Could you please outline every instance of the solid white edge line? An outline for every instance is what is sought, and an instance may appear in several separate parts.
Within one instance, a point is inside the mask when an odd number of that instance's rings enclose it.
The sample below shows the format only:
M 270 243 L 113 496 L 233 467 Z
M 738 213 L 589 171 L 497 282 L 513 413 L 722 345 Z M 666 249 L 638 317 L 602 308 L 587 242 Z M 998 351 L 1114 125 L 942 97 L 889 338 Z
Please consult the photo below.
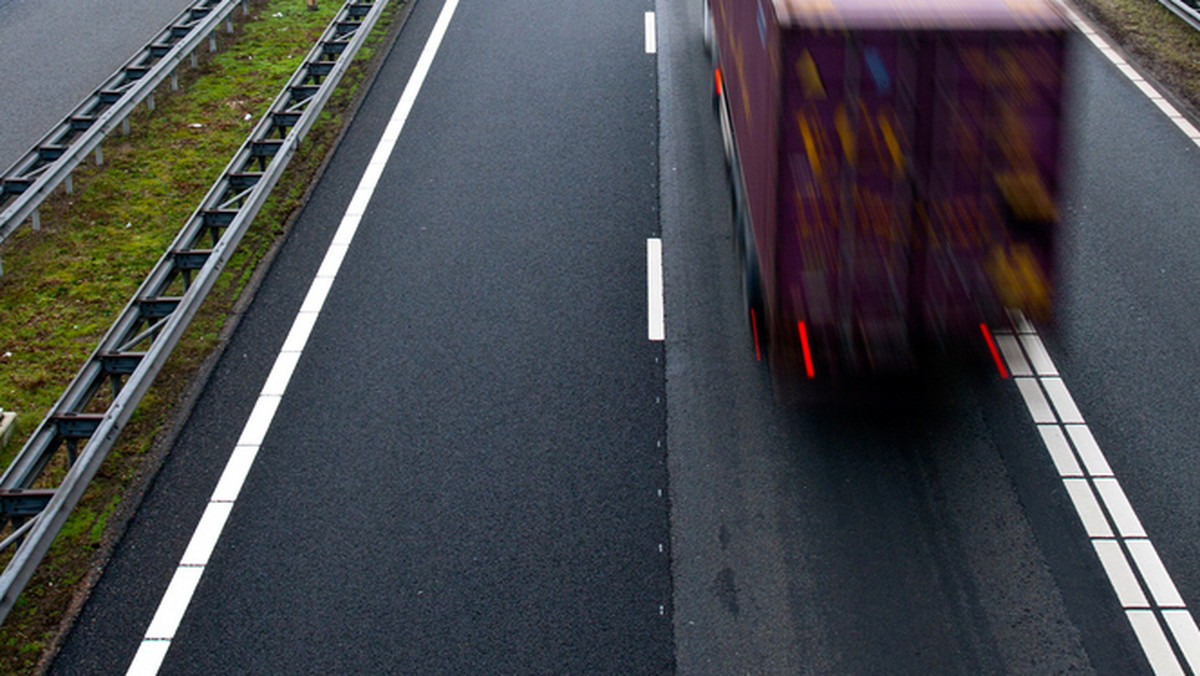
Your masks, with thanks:
M 236 444 L 240 446 L 261 446 L 281 398 L 277 396 L 264 396 L 260 394 Z
M 204 571 L 204 565 L 188 565 L 190 560 L 207 562 L 258 450 L 269 428 L 282 396 L 260 394 L 210 501 L 131 662 L 127 675 L 152 676 L 158 673 Z M 360 191 L 365 187 L 373 191 L 439 48 L 459 0 L 446 0 L 384 133 L 377 145 L 367 169 L 335 235 L 330 247 L 350 244 L 371 195 Z M 322 270 L 328 277 L 315 277 L 285 344 L 297 360 L 331 287 L 343 252 L 336 263 L 322 264 Z M 283 349 L 276 363 L 292 361 L 292 357 L 282 358 Z M 311 318 L 300 315 L 313 314 Z
M 1146 81 L 1142 80 L 1140 81 L 1134 81 L 1133 84 L 1142 91 L 1145 96 L 1151 100 L 1163 98 L 1160 92 Z
M 210 499 L 215 502 L 220 501 L 232 502 L 236 500 L 256 457 L 260 446 L 236 446 L 227 463 Z
M 1200 131 L 1192 123 L 1183 117 L 1173 119 L 1173 121 L 1192 141 L 1200 140 Z
M 1185 604 L 1153 545 L 1148 539 L 1126 539 L 1125 543 L 1137 568 L 1150 591 L 1156 605 L 1161 608 L 1184 608 Z
M 145 634 L 144 640 L 172 640 L 203 573 L 203 567 L 178 566 Z
M 300 312 L 319 312 L 323 305 L 333 285 L 334 281 L 334 277 L 315 277 L 310 285 L 309 289 L 301 305 Z
M 1190 612 L 1180 609 L 1168 609 L 1161 612 L 1163 616 L 1193 673 L 1200 673 L 1200 630 Z
M 663 341 L 665 337 L 664 296 L 663 281 L 662 242 L 660 238 L 647 238 L 647 269 L 648 331 L 649 341 Z
M 1122 63 L 1117 65 L 1119 71 L 1132 81 L 1137 81 L 1143 79 L 1139 73 L 1126 63 Z
M 645 36 L 645 52 L 648 54 L 655 54 L 657 50 L 655 11 L 647 11 L 644 16 Z
M 278 353 L 276 360 L 260 394 L 264 396 L 273 396 L 282 397 L 298 364 L 302 353 L 298 351 L 282 351 Z
M 1169 118 L 1174 119 L 1181 118 L 1182 116 L 1178 109 L 1164 98 L 1156 98 L 1151 101 Z
M 1166 637 L 1153 611 L 1149 610 L 1126 610 L 1127 617 L 1156 676 L 1181 676 L 1185 674 Z
M 349 249 L 349 244 L 336 244 L 330 246 L 317 273 L 316 277 L 335 277 L 340 269 L 345 256 Z
M 1128 561 L 1116 540 L 1112 539 L 1093 539 L 1092 543 L 1096 552 L 1123 609 L 1140 608 L 1148 609 L 1149 605 Z
M 296 317 L 280 352 L 299 352 L 303 350 L 319 316 L 316 312 L 300 312 Z
M 231 512 L 233 507 L 233 502 L 216 502 L 210 501 L 205 510 L 180 561 L 179 566 L 206 566 Z
M 1190 140 L 1200 146 L 1200 132 L 1171 104 L 1135 70 L 1093 29 L 1074 13 L 1067 11 L 1072 20 L 1080 30 L 1111 63 L 1136 86 L 1172 120 Z
M 152 676 L 158 672 L 170 646 L 170 640 L 160 640 L 146 639 L 141 644 L 127 672 L 127 676 Z

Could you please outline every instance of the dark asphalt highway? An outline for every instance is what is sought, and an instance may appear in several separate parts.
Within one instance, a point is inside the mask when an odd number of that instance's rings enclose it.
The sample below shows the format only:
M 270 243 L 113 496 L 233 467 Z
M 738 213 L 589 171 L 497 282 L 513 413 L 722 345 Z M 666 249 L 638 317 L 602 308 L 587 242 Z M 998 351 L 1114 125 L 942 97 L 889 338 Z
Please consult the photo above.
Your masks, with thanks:
M 719 130 L 707 105 L 710 77 L 703 65 L 700 5 L 660 2 L 663 220 L 668 322 L 667 367 L 677 663 L 680 673 L 1151 673 L 1150 667 L 1015 385 L 992 368 L 955 364 L 912 383 L 879 387 L 862 406 L 821 406 L 776 399 L 768 376 L 754 362 L 730 234 Z M 1082 37 L 1072 47 L 1075 87 L 1067 113 L 1073 130 L 1063 267 L 1064 300 L 1059 324 L 1043 328 L 1049 351 L 1189 607 L 1198 600 L 1196 499 L 1196 294 L 1200 261 L 1191 236 L 1200 188 L 1200 156 L 1195 145 Z
M 147 40 L 193 2 L 185 0 L 0 0 L 0 121 L 0 172 L 12 165 L 60 120 L 146 44 Z
M 1013 380 L 987 363 L 951 363 L 914 381 L 888 384 L 851 407 L 779 400 L 753 353 L 743 320 L 719 133 L 710 106 L 699 2 L 634 0 L 573 5 L 462 0 L 163 664 L 162 673 L 1015 673 L 1151 674 L 1148 661 Z M 1200 208 L 1200 151 L 1082 38 L 1072 45 L 1074 72 L 1061 316 L 1042 333 L 1052 357 L 1189 609 L 1200 600 L 1196 367 L 1200 265 L 1191 231 Z M 140 644 L 444 2 L 420 0 L 347 136 L 243 318 L 200 401 L 50 672 L 123 674 Z M 666 280 L 666 342 L 646 340 L 646 239 L 662 235 Z M 658 55 L 643 51 L 643 12 L 658 9 Z
M 463 2 L 453 20 L 200 586 L 163 664 L 163 673 L 663 673 L 672 661 L 662 344 L 647 340 L 646 239 L 658 233 L 655 58 L 644 51 L 643 16 L 649 5 L 640 1 L 586 5 L 564 13 L 559 2 Z M 248 312 L 197 408 L 54 668 L 55 673 L 105 673 L 129 664 L 304 296 L 443 2 L 420 0 L 358 118 Z

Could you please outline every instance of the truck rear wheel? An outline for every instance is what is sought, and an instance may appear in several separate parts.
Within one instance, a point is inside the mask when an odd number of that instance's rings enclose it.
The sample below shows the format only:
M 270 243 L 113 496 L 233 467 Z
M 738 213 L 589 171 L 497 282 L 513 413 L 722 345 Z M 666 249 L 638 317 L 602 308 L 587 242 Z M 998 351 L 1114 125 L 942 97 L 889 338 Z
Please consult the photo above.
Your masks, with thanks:
M 744 221 L 739 218 L 741 232 L 737 236 L 740 242 L 743 296 L 744 300 L 744 311 L 748 324 L 757 361 L 764 363 L 768 361 L 769 343 L 761 276 L 752 235 L 747 234 Z

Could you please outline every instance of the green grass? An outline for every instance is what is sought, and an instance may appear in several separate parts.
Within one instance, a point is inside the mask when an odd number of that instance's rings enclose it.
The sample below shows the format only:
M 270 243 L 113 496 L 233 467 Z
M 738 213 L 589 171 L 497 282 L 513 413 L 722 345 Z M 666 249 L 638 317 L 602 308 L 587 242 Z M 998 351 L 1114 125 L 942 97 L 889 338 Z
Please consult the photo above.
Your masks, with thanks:
M 220 32 L 221 49 L 195 69 L 180 69 L 181 91 L 157 91 L 155 111 L 142 108 L 130 117 L 132 134 L 105 140 L 101 167 L 88 162 L 75 172 L 73 195 L 60 194 L 42 206 L 42 230 L 24 229 L 3 246 L 4 274 L 0 279 L 0 407 L 18 412 L 17 430 L 0 457 L 6 467 L 76 373 L 170 243 L 341 5 L 323 1 L 315 12 L 296 0 L 262 0 L 252 3 L 250 18 L 235 10 L 238 26 L 233 37 Z M 121 520 L 123 496 L 154 468 L 155 448 L 203 361 L 218 347 L 222 328 L 257 264 L 280 237 L 341 129 L 342 115 L 366 69 L 368 59 L 402 4 L 391 2 L 375 32 L 296 155 L 157 380 L 141 404 L 0 631 L 0 673 L 26 673 L 37 668 L 57 634 L 73 597 L 82 589 L 93 558 L 104 550 L 113 522 Z M 67 466 L 63 450 L 44 483 L 56 486 Z

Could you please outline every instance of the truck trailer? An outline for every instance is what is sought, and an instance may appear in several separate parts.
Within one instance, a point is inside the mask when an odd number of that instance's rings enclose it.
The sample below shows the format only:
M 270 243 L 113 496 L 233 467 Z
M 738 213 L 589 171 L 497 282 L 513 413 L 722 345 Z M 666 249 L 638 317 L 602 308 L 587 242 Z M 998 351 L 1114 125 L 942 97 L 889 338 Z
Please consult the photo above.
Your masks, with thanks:
M 712 59 L 714 88 L 733 196 L 734 236 L 742 265 L 747 315 L 757 354 L 777 371 L 817 380 L 914 369 L 938 349 L 985 345 L 989 328 L 1004 322 L 1013 309 L 1040 323 L 1051 319 L 1056 296 L 1055 245 L 1058 237 L 1065 53 L 1071 23 L 1053 0 L 705 0 L 705 41 Z

